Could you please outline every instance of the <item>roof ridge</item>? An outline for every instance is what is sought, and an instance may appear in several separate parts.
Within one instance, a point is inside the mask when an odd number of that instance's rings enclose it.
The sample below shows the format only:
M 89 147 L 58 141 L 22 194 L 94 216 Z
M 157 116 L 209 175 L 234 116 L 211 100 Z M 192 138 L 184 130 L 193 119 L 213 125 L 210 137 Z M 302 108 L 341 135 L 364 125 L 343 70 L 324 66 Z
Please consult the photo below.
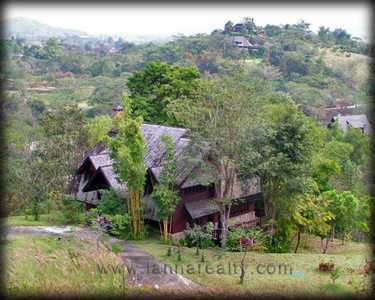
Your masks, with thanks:
M 173 126 L 160 124 L 150 123 L 144 123 L 143 121 L 142 125 L 146 125 L 161 126 L 166 127 L 180 129 L 187 130 L 189 130 L 183 127 Z

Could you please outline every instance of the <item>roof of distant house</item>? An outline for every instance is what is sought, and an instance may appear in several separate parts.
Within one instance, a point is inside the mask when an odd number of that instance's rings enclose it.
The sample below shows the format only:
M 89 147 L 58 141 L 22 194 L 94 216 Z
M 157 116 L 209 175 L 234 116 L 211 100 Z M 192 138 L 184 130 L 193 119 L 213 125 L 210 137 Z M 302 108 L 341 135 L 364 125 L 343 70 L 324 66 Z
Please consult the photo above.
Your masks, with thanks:
M 332 117 L 331 122 L 338 122 L 338 128 L 342 129 L 346 134 L 347 130 L 348 125 L 352 126 L 354 128 L 362 128 L 364 133 L 370 133 L 373 131 L 370 123 L 366 115 L 367 114 L 361 114 L 359 115 L 348 115 L 344 116 L 340 115 Z
M 243 47 L 252 47 L 252 45 L 245 36 L 234 36 L 232 40 L 232 46 Z

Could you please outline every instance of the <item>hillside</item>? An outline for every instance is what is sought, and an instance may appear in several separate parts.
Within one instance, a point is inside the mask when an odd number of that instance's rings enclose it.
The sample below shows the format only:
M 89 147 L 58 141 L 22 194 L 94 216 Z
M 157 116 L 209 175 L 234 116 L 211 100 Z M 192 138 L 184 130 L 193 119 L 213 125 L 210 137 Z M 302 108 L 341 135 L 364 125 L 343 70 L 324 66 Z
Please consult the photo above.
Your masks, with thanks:
M 21 17 L 17 17 L 5 21 L 3 25 L 7 38 L 12 36 L 29 40 L 45 40 L 51 37 L 65 38 L 74 36 L 85 37 L 90 37 L 87 33 L 78 30 L 61 28 L 50 26 L 37 21 Z
M 112 35 L 108 34 L 93 35 L 79 30 L 56 27 L 47 25 L 35 20 L 21 17 L 17 17 L 6 20 L 2 24 L 5 32 L 5 36 L 8 38 L 14 37 L 23 39 L 27 41 L 44 41 L 52 37 L 56 37 L 65 40 L 85 42 L 99 40 L 106 40 Z M 161 44 L 169 42 L 173 40 L 172 36 L 164 34 L 127 34 L 125 39 L 137 45 L 144 43 L 150 43 Z

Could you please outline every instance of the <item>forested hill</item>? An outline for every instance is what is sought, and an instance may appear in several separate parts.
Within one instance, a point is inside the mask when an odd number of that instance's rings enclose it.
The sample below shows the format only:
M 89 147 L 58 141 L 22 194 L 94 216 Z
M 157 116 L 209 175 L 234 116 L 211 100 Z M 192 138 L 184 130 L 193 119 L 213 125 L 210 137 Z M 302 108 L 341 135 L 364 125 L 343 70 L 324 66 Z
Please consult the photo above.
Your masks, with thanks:
M 64 39 L 69 38 L 77 37 L 88 38 L 89 36 L 88 34 L 82 31 L 71 29 L 64 29 L 47 25 L 37 21 L 21 17 L 16 17 L 10 19 L 3 22 L 2 23 L 5 33 L 7 37 L 11 37 L 22 38 L 26 40 L 45 40 L 51 37 L 56 37 Z
M 80 44 L 91 43 L 98 43 L 102 39 L 108 39 L 111 34 L 89 34 L 80 30 L 66 28 L 62 28 L 50 26 L 35 20 L 22 17 L 14 17 L 6 20 L 2 22 L 2 27 L 4 30 L 4 35 L 8 38 L 14 37 L 15 38 L 21 39 L 28 43 L 41 41 L 45 42 L 48 38 L 55 37 L 65 41 L 75 42 Z M 166 43 L 172 40 L 172 36 L 165 34 L 149 34 L 127 34 L 126 39 L 136 44 L 141 44 L 147 42 L 152 42 L 156 44 Z
M 323 124 L 339 109 L 349 112 L 364 113 L 371 94 L 371 80 L 369 76 L 370 53 L 370 45 L 352 36 L 344 30 L 321 27 L 318 33 L 311 32 L 308 24 L 302 21 L 296 24 L 257 26 L 253 19 L 245 17 L 239 26 L 229 21 L 220 29 L 215 30 L 210 34 L 197 34 L 193 36 L 175 36 L 173 41 L 162 44 L 145 43 L 137 45 L 121 38 L 115 40 L 110 36 L 104 40 L 93 40 L 71 39 L 51 37 L 44 42 L 12 37 L 2 42 L 8 54 L 3 75 L 7 81 L 6 89 L 8 96 L 5 105 L 9 117 L 24 104 L 41 112 L 46 108 L 52 109 L 62 104 L 77 104 L 86 110 L 87 117 L 91 118 L 101 115 L 109 115 L 113 106 L 118 103 L 122 94 L 129 91 L 126 85 L 128 76 L 145 68 L 147 63 L 156 60 L 172 65 L 196 67 L 204 78 L 209 79 L 234 75 L 240 72 L 249 82 L 258 81 L 272 97 L 286 98 L 295 103 L 307 116 L 314 116 Z M 57 34 L 63 30 L 50 31 L 48 26 L 39 28 L 38 34 Z M 85 34 L 79 32 L 63 31 L 68 35 Z M 19 29 L 28 32 L 24 27 Z

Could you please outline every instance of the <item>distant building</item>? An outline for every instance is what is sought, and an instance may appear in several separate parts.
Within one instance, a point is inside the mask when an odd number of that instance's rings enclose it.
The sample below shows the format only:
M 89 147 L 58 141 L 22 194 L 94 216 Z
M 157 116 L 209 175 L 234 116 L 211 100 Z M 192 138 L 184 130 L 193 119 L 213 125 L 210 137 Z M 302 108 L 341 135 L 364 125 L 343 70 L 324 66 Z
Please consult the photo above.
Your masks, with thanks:
M 245 36 L 234 36 L 232 40 L 232 47 L 247 48 L 252 48 L 253 46 L 248 40 Z
M 237 23 L 239 24 L 235 24 L 233 28 L 233 32 L 241 32 L 243 27 L 243 23 Z
M 338 123 L 338 128 L 342 129 L 346 134 L 348 126 L 349 125 L 353 127 L 353 128 L 357 128 L 361 129 L 361 132 L 369 134 L 373 131 L 370 123 L 366 115 L 365 114 L 355 115 L 349 115 L 343 116 L 339 114 L 339 115 L 331 117 L 330 124 L 328 124 L 329 129 L 331 127 L 331 123 L 336 122 Z
M 113 48 L 112 46 L 109 50 L 109 53 L 116 53 L 120 51 L 116 48 L 114 46 Z

